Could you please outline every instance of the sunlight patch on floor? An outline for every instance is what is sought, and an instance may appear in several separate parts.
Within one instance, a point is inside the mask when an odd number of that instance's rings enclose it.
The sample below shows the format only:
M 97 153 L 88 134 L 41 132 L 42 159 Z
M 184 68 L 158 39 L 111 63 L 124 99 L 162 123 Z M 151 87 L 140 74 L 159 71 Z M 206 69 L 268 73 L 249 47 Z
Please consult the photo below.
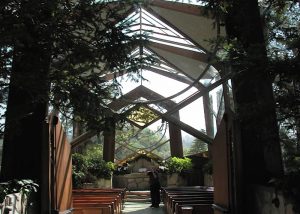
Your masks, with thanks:
M 122 213 L 135 214 L 164 214 L 163 203 L 162 205 L 161 203 L 159 208 L 151 208 L 150 205 L 152 204 L 148 203 L 144 203 L 130 202 L 126 202 L 124 206 L 125 206 L 123 210 L 122 209 Z

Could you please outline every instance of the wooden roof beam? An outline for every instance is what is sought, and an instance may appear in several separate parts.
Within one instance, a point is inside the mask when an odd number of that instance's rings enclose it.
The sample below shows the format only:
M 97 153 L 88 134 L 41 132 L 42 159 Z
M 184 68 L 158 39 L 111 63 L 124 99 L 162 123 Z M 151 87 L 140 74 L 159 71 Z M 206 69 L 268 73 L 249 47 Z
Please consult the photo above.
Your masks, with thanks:
M 92 137 L 96 135 L 98 133 L 95 131 L 88 131 L 84 133 L 74 139 L 70 142 L 71 146 L 72 150 L 73 149 L 78 146 L 90 139 Z
M 189 78 L 189 79 L 194 80 L 194 78 L 189 75 L 189 74 L 178 67 L 172 63 L 167 59 L 158 53 L 153 49 L 149 46 L 148 49 L 155 54 L 160 58 L 166 63 L 167 63 L 168 66 L 183 74 Z M 199 84 L 201 84 L 200 82 Z
M 110 108 L 116 111 L 128 105 L 135 100 L 141 97 L 143 97 L 149 100 L 164 99 L 164 97 L 157 93 L 149 89 L 142 85 L 140 85 L 117 100 L 114 101 L 108 105 Z M 157 104 L 166 109 L 169 109 L 175 105 L 176 105 L 176 103 L 170 100 L 165 100 Z
M 179 103 L 173 108 L 167 112 L 166 111 L 165 115 L 169 115 L 183 108 L 191 103 L 201 97 L 205 94 L 212 90 L 221 85 L 227 81 L 232 77 L 232 74 L 227 74 L 219 80 L 208 86 L 204 88 L 200 91 L 198 91 L 193 94 L 185 99 Z
M 189 58 L 200 61 L 200 62 L 209 63 L 209 56 L 205 53 L 198 52 L 186 49 L 180 48 L 177 47 L 164 44 L 153 42 L 149 41 L 147 46 L 148 46 L 160 49 L 166 51 L 171 52 L 175 54 Z
M 177 2 L 173 2 L 160 0 L 152 0 L 150 3 L 150 5 L 155 6 L 162 8 L 171 10 L 180 12 L 185 13 L 192 15 L 200 16 L 204 12 L 203 8 L 200 7 L 202 6 L 196 5 L 186 4 Z
M 192 127 L 182 122 L 174 117 L 173 116 L 164 114 L 148 106 L 148 108 L 154 112 L 159 115 L 164 119 L 169 122 L 171 122 L 176 126 L 182 130 L 199 139 L 202 140 L 207 143 L 212 143 L 213 139 L 208 136 L 207 135 Z

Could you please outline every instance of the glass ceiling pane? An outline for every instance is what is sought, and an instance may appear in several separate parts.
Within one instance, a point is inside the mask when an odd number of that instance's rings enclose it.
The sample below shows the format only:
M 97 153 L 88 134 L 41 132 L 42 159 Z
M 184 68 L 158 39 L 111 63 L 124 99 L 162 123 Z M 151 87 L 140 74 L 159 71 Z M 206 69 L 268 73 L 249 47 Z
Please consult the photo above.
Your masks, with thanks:
M 165 159 L 164 155 L 169 156 L 170 150 L 168 141 L 169 137 L 169 133 L 167 123 L 162 123 L 162 120 L 159 120 L 151 125 L 145 129 L 141 130 L 135 128 L 127 123 L 127 125 L 123 126 L 123 131 L 117 130 L 116 139 L 116 149 L 115 151 L 116 159 L 120 160 L 125 158 L 133 154 L 138 151 L 152 152 Z M 167 142 L 162 146 L 159 145 L 165 142 Z M 121 135 L 118 133 L 124 133 Z
M 201 97 L 180 110 L 179 112 L 180 116 L 180 120 L 190 126 L 200 131 L 203 130 L 205 131 L 206 129 L 204 117 L 203 102 L 203 101 L 202 97 Z
M 215 135 L 218 127 L 218 123 L 221 121 L 224 111 L 224 105 L 223 88 L 221 84 L 220 86 L 219 86 L 213 90 L 209 92 L 209 96 L 213 97 L 212 98 L 212 108 L 214 116 L 214 125 Z
M 138 79 L 138 81 L 134 82 L 130 81 L 130 78 L 126 75 L 117 78 L 117 80 L 121 83 L 122 87 L 122 93 L 125 94 L 142 84 L 142 85 L 159 94 L 163 96 L 164 97 L 169 97 L 187 88 L 188 86 L 187 84 L 177 81 L 171 78 L 166 77 L 162 75 L 157 74 L 147 70 L 143 70 L 142 73 L 144 80 Z M 196 92 L 198 90 L 194 87 L 192 87 L 192 88 L 172 99 L 172 101 L 177 102 L 179 102 Z
M 221 101 L 222 101 L 223 93 L 223 89 L 222 85 L 221 85 L 209 92 L 209 95 L 212 97 L 213 109 L 214 112 L 217 113 L 219 109 Z
M 208 144 L 203 142 L 203 141 L 198 139 L 191 135 L 183 131 L 182 132 L 182 140 L 183 146 L 184 156 L 190 155 L 197 154 L 205 152 L 209 151 L 208 150 Z
M 160 94 L 164 97 L 169 97 L 181 91 L 187 87 L 188 85 L 172 79 L 152 72 L 150 71 L 144 70 L 143 73 L 143 77 L 148 81 L 143 81 L 143 85 L 148 88 Z M 184 93 L 172 99 L 173 101 L 178 102 L 182 101 L 184 99 L 194 93 L 198 89 L 192 88 L 191 89 Z
M 128 33 L 128 35 L 132 35 L 133 33 L 137 34 L 142 33 L 148 35 L 148 39 L 151 41 L 177 47 L 180 48 L 187 49 L 199 52 L 204 52 L 196 46 L 184 36 L 171 27 L 166 24 L 142 8 L 138 8 L 137 10 L 129 15 L 126 20 L 130 22 L 130 30 L 135 32 Z

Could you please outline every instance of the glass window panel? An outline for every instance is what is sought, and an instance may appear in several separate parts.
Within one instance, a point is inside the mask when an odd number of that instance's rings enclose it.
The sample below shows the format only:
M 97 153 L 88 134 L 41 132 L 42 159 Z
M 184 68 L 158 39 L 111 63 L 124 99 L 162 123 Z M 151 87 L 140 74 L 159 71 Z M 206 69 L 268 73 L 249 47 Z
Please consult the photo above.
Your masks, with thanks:
M 201 130 L 206 130 L 205 125 L 204 114 L 203 105 L 203 101 L 202 97 L 201 97 L 180 110 L 179 112 L 180 116 L 180 120 L 186 124 L 200 131 Z

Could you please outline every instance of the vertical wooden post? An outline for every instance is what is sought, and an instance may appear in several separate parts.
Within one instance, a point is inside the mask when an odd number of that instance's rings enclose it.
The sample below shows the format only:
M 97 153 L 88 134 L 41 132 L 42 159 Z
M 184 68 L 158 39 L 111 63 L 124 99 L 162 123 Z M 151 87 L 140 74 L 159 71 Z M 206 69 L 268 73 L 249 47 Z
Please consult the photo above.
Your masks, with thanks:
M 183 149 L 182 142 L 181 129 L 179 129 L 176 125 L 171 122 L 169 122 L 169 128 L 170 142 L 170 146 L 171 156 L 174 157 L 178 157 L 182 158 L 183 156 Z M 179 112 L 177 112 L 172 115 L 173 116 L 175 116 L 178 120 L 179 118 Z
M 115 150 L 115 123 L 113 119 L 111 118 L 106 120 L 106 127 L 104 131 L 103 130 L 104 139 L 103 156 L 103 160 L 108 161 L 114 162 Z
M 229 123 L 227 115 L 224 116 L 218 128 L 218 131 L 212 145 L 213 174 L 214 190 L 215 190 L 214 197 L 214 204 L 223 206 L 226 208 L 230 208 L 230 187 L 231 183 L 230 172 L 230 163 L 231 151 L 230 147 L 231 139 L 229 128 Z M 214 212 L 215 214 L 219 213 L 216 209 Z
M 40 186 L 41 192 L 41 213 L 46 213 L 44 214 L 50 213 L 51 208 L 50 201 L 50 170 L 49 172 L 50 167 L 50 163 L 49 156 L 50 152 L 49 139 L 49 122 L 44 124 L 44 129 L 43 134 L 43 138 L 41 152 L 42 157 L 41 170 L 41 182 Z
M 205 120 L 206 129 L 206 133 L 209 137 L 213 138 L 214 136 L 214 122 L 213 118 L 212 105 L 211 100 L 209 94 L 210 93 L 207 93 L 203 95 L 203 105 Z

